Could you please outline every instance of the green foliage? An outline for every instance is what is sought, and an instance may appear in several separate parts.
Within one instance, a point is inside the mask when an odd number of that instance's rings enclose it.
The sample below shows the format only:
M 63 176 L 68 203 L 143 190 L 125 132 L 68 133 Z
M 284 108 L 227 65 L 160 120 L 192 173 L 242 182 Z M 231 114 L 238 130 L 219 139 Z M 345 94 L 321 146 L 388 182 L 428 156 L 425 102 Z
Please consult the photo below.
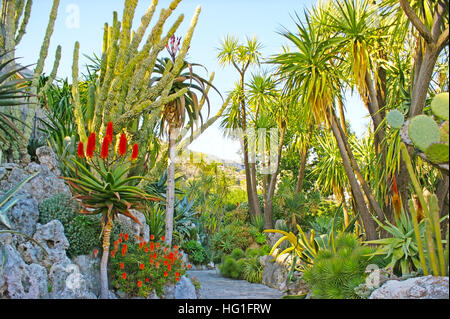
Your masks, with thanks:
M 244 257 L 245 255 L 243 250 L 239 248 L 235 248 L 231 253 L 231 257 L 235 259 L 236 260 L 238 260 Z
M 80 207 L 77 201 L 73 200 L 69 194 L 60 193 L 43 201 L 39 206 L 39 223 L 45 224 L 53 220 L 59 220 L 64 228 L 64 232 L 69 242 L 69 247 L 67 253 L 69 257 L 74 257 L 80 255 L 90 254 L 95 248 L 101 247 L 101 243 L 100 236 L 102 227 L 101 220 L 98 216 L 90 216 L 79 214 Z M 116 222 L 111 233 L 117 236 L 121 233 L 130 231 Z
M 16 125 L 15 122 L 23 123 L 17 115 L 21 112 L 16 112 L 16 110 L 8 107 L 16 107 L 22 105 L 27 104 L 24 99 L 30 96 L 26 91 L 29 85 L 27 81 L 29 79 L 24 79 L 17 76 L 18 72 L 23 70 L 27 67 L 19 67 L 15 65 L 15 59 L 3 60 L 8 53 L 2 53 L 0 56 L 0 80 L 0 137 L 1 145 L 0 149 L 5 150 L 8 145 L 12 143 L 19 143 L 24 144 L 26 138 Z
M 193 240 L 189 240 L 191 241 L 184 242 L 181 247 L 188 255 L 189 256 L 189 260 L 195 264 L 195 265 L 204 264 L 208 262 L 208 256 L 207 252 L 203 246 L 198 242 Z
M 229 256 L 225 256 L 222 264 L 219 265 L 219 270 L 221 274 L 225 277 L 236 279 L 240 279 L 242 272 L 243 269 L 239 266 L 241 266 L 233 257 Z
M 396 273 L 405 276 L 420 269 L 419 253 L 414 232 L 414 224 L 410 216 L 402 211 L 400 217 L 396 219 L 395 225 L 386 220 L 384 225 L 379 220 L 375 219 L 380 227 L 391 235 L 391 237 L 365 242 L 368 244 L 375 244 L 379 247 L 376 252 L 373 253 L 372 256 L 380 255 L 389 262 L 386 267 L 393 269 Z M 423 238 L 424 224 L 420 222 L 419 227 L 420 236 Z
M 144 214 L 146 219 L 146 222 L 149 226 L 150 230 L 150 234 L 155 236 L 155 238 L 159 238 L 164 235 L 165 231 L 165 211 L 163 206 L 158 203 L 150 204 L 146 210 L 144 210 Z
M 303 279 L 307 282 L 311 289 L 313 297 L 321 299 L 348 299 L 359 298 L 355 292 L 354 289 L 365 281 L 366 274 L 365 273 L 366 268 L 370 263 L 368 255 L 374 251 L 367 246 L 361 246 L 356 238 L 353 234 L 343 233 L 336 237 L 335 250 L 327 249 L 319 251 L 312 266 L 304 272 Z
M 123 236 L 116 239 L 114 243 L 115 249 L 111 252 L 112 256 L 109 266 L 112 286 L 121 291 L 126 293 L 128 297 L 134 297 L 138 296 L 146 298 L 154 289 L 159 297 L 163 292 L 164 286 L 175 284 L 185 273 L 185 267 L 181 260 L 181 256 L 176 248 L 169 248 L 164 246 L 163 242 L 137 243 L 129 243 Z M 124 278 L 124 272 L 127 276 Z
M 223 226 L 219 231 L 212 236 L 211 245 L 212 250 L 221 254 L 228 254 L 232 252 L 232 250 L 236 248 L 245 249 L 251 244 L 252 240 L 250 233 L 249 226 L 243 223 L 236 221 L 231 224 Z

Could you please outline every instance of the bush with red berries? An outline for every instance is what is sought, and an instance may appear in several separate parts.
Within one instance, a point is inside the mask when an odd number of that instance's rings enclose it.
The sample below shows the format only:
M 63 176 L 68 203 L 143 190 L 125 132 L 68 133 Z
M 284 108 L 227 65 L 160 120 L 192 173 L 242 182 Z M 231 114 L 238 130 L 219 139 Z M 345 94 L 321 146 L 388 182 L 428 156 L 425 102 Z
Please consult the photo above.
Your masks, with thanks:
M 154 290 L 158 296 L 162 296 L 164 286 L 176 284 L 185 273 L 186 270 L 190 265 L 185 266 L 181 259 L 181 253 L 177 246 L 168 247 L 163 243 L 164 237 L 159 240 L 152 235 L 149 242 L 145 242 L 142 238 L 137 238 L 135 243 L 130 242 L 127 234 L 120 234 L 118 239 L 114 241 L 114 247 L 111 252 L 109 268 L 111 276 L 112 287 L 124 293 L 129 297 L 148 297 Z

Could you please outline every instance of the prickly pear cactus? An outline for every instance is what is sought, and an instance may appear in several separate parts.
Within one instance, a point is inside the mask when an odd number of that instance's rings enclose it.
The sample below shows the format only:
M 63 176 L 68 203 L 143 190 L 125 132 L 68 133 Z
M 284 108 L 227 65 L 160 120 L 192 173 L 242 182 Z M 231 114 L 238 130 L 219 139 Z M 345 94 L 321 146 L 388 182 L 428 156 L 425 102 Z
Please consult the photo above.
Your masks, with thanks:
M 432 143 L 440 143 L 440 131 L 438 126 L 436 122 L 430 117 L 426 115 L 418 115 L 411 119 L 408 129 L 408 133 L 411 140 L 416 147 L 420 150 L 424 152 Z
M 439 94 L 434 97 L 431 103 L 431 109 L 433 116 L 429 116 L 424 114 L 416 116 L 405 122 L 402 112 L 396 109 L 389 111 L 386 118 L 389 125 L 394 129 L 400 129 L 400 135 L 404 143 L 415 146 L 420 151 L 419 155 L 432 163 L 437 164 L 442 168 L 448 171 L 449 153 L 449 92 Z
M 431 109 L 433 114 L 439 118 L 448 121 L 449 119 L 449 94 L 450 93 L 446 92 L 445 93 L 441 93 L 435 96 L 432 101 L 431 104 Z
M 425 153 L 427 157 L 431 162 L 439 164 L 448 162 L 449 160 L 449 146 L 448 144 L 440 143 L 432 143 L 426 148 Z
M 399 110 L 393 109 L 395 110 L 390 110 L 388 114 L 387 115 L 387 120 L 390 126 L 395 129 L 400 129 L 404 123 L 404 116 Z

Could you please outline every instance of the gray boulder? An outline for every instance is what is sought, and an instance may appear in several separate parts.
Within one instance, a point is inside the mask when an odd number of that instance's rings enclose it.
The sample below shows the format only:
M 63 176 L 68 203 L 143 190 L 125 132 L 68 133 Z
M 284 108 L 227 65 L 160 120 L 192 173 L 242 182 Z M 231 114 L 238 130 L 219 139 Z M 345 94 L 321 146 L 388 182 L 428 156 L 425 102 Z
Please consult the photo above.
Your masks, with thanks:
M 43 266 L 36 264 L 27 265 L 22 259 L 18 251 L 10 245 L 6 244 L 3 250 L 0 250 L 0 260 L 6 260 L 3 270 L 0 276 L 0 298 L 23 299 L 29 299 L 48 298 L 48 293 L 47 274 L 46 270 Z
M 449 277 L 441 277 L 427 276 L 423 277 L 411 278 L 403 281 L 393 280 L 389 280 L 379 288 L 373 291 L 369 298 L 370 299 L 449 299 Z
M 98 296 L 99 296 L 101 291 L 100 274 L 100 256 L 94 257 L 93 254 L 88 255 L 81 255 L 76 257 L 71 261 L 78 266 L 80 271 L 83 275 L 86 281 L 87 289 L 91 292 Z
M 175 289 L 175 299 L 197 299 L 197 296 L 195 287 L 189 278 L 185 276 L 181 276 L 180 281 L 176 284 Z
M 80 271 L 79 267 L 75 264 L 65 264 L 57 263 L 52 266 L 49 273 L 49 280 L 51 284 L 51 299 L 97 299 L 97 296 L 89 290 L 85 277 Z
M 48 254 L 46 256 L 42 254 L 40 256 L 40 263 L 44 266 L 49 268 L 53 266 L 52 265 L 60 263 L 66 265 L 71 263 L 69 259 L 66 254 L 66 250 L 69 246 L 69 242 L 65 236 L 63 226 L 59 220 L 54 220 L 44 225 L 37 224 L 35 233 L 32 237 L 44 247 Z
M 150 239 L 150 230 L 145 218 L 144 214 L 134 209 L 130 209 L 130 213 L 138 219 L 140 223 L 140 225 L 130 218 L 123 215 L 119 213 L 119 221 L 121 225 L 130 230 L 131 233 L 129 234 L 133 239 L 136 236 L 142 237 L 144 241 L 148 242 Z
M 264 267 L 262 279 L 262 284 L 266 285 L 266 286 L 280 290 L 286 290 L 287 286 L 286 285 L 286 281 L 288 273 L 286 266 L 282 263 L 277 260 L 272 256 L 263 256 L 259 258 L 260 263 Z

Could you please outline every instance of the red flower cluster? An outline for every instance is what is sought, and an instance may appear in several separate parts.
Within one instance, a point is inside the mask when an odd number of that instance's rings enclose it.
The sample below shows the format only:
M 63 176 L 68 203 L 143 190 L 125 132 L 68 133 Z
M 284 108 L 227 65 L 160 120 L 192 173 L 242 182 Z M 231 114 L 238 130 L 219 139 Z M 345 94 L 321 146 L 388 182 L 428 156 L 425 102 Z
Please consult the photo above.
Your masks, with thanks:
M 162 246 L 160 251 L 158 248 L 160 247 L 160 242 L 154 242 L 155 236 L 151 234 L 150 239 L 152 240 L 148 243 L 138 236 L 135 236 L 139 239 L 138 248 L 148 254 L 148 267 L 154 267 L 158 269 L 163 265 L 163 275 L 166 279 L 172 277 L 175 281 L 179 281 L 181 276 L 180 272 L 172 270 L 173 266 L 177 260 L 181 260 L 181 255 L 178 250 L 178 246 L 174 246 L 172 250 L 167 247 Z M 128 247 L 126 243 L 121 244 L 122 240 L 127 242 L 128 238 L 128 234 L 120 234 L 119 239 L 114 242 L 114 254 L 121 248 L 122 257 L 126 255 L 128 250 Z M 145 283 L 150 283 L 150 279 L 145 277 L 145 281 L 141 276 L 141 280 L 136 281 L 139 288 Z M 140 270 L 144 270 L 147 266 L 142 262 L 137 265 Z M 126 266 L 123 261 L 118 265 L 122 271 L 125 270 Z M 126 272 L 123 272 L 121 276 L 124 281 L 127 277 Z
M 96 136 L 93 131 L 88 138 L 86 150 L 86 155 L 84 152 L 84 143 L 80 141 L 77 148 L 77 156 L 80 158 L 93 158 L 94 152 L 96 145 Z M 104 136 L 101 148 L 100 157 L 105 160 L 108 156 L 109 148 L 113 141 L 113 122 L 108 122 L 105 136 Z M 127 153 L 128 143 L 125 133 L 120 134 L 119 144 L 118 155 L 123 156 Z M 138 145 L 135 143 L 132 148 L 131 160 L 133 161 L 137 159 L 138 155 Z

